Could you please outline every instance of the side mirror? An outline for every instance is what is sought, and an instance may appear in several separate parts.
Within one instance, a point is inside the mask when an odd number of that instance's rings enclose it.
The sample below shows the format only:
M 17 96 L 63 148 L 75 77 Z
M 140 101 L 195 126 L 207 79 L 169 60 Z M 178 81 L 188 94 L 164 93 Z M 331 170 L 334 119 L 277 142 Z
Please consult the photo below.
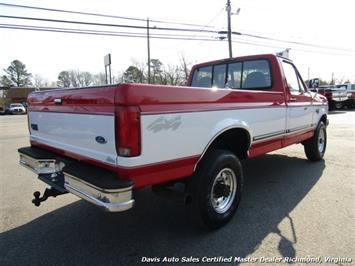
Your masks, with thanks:
M 319 78 L 315 78 L 308 81 L 308 87 L 312 89 L 317 89 L 319 86 Z

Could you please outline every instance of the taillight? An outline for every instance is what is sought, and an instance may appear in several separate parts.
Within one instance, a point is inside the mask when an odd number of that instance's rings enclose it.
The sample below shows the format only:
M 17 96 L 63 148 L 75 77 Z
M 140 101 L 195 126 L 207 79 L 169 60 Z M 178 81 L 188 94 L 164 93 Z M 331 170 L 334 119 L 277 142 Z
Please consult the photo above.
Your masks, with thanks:
M 139 107 L 135 106 L 118 106 L 115 111 L 116 143 L 116 149 L 119 156 L 129 157 L 136 156 L 140 155 L 141 149 L 140 119 L 140 111 Z

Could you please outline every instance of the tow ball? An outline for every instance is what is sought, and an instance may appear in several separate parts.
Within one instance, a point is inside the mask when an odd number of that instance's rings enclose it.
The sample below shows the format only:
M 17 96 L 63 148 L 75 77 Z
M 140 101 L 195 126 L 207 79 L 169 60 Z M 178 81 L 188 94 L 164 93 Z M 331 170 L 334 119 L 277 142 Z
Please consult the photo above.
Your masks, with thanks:
M 55 197 L 64 194 L 68 193 L 66 191 L 64 192 L 59 191 L 56 189 L 52 187 L 50 188 L 46 188 L 41 198 L 41 193 L 38 191 L 34 192 L 33 194 L 34 198 L 32 201 L 33 204 L 38 207 L 41 203 L 42 202 L 46 201 L 49 197 Z

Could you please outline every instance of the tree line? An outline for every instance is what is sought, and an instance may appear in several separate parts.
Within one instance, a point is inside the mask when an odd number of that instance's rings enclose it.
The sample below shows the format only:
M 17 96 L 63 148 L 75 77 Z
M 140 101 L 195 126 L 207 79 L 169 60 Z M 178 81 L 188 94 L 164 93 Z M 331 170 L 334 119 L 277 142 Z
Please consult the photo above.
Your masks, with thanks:
M 4 69 L 5 74 L 0 77 L 0 86 L 8 88 L 13 87 L 75 87 L 98 86 L 106 84 L 106 78 L 105 73 L 91 73 L 87 71 L 73 70 L 75 69 L 64 70 L 59 73 L 56 82 L 52 82 L 45 80 L 39 75 L 32 75 L 26 68 L 25 64 L 18 60 L 14 60 L 10 64 L 8 68 Z M 182 85 L 186 83 L 188 78 L 191 66 L 191 62 L 189 62 L 182 56 L 178 65 L 165 65 L 158 59 L 150 59 L 150 71 L 148 71 L 148 64 L 134 60 L 133 60 L 131 65 L 125 70 L 113 75 L 112 79 L 113 83 L 129 82 L 158 84 L 171 85 Z
M 25 64 L 18 60 L 14 60 L 10 64 L 8 68 L 4 69 L 5 75 L 2 75 L 0 79 L 0 86 L 7 88 L 14 87 L 29 87 L 33 86 L 38 88 L 43 87 L 81 87 L 106 85 L 106 80 L 105 73 L 91 73 L 86 71 L 74 70 L 64 70 L 59 73 L 56 82 L 45 80 L 39 75 L 32 75 L 26 68 Z M 148 71 L 148 64 L 134 60 L 133 60 L 131 65 L 123 72 L 119 72 L 112 77 L 113 83 L 129 82 L 171 85 L 184 85 L 187 81 L 192 64 L 182 56 L 178 65 L 165 65 L 158 59 L 150 59 L 150 71 Z M 342 77 L 332 81 L 328 81 L 320 79 L 320 85 L 328 85 L 336 83 L 342 84 L 342 83 L 350 81 Z

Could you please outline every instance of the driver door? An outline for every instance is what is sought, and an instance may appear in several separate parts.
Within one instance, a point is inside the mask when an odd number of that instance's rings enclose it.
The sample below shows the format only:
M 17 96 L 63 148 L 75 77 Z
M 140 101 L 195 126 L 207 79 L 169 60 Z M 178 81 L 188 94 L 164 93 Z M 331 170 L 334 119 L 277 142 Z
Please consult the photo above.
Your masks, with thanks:
M 282 64 L 285 76 L 287 83 L 288 91 L 286 91 L 287 99 L 286 103 L 287 105 L 286 133 L 285 145 L 288 145 L 295 141 L 294 140 L 293 136 L 307 131 L 312 128 L 312 114 L 313 116 L 312 98 L 311 94 L 307 89 L 304 84 L 297 70 L 293 64 L 283 59 Z

